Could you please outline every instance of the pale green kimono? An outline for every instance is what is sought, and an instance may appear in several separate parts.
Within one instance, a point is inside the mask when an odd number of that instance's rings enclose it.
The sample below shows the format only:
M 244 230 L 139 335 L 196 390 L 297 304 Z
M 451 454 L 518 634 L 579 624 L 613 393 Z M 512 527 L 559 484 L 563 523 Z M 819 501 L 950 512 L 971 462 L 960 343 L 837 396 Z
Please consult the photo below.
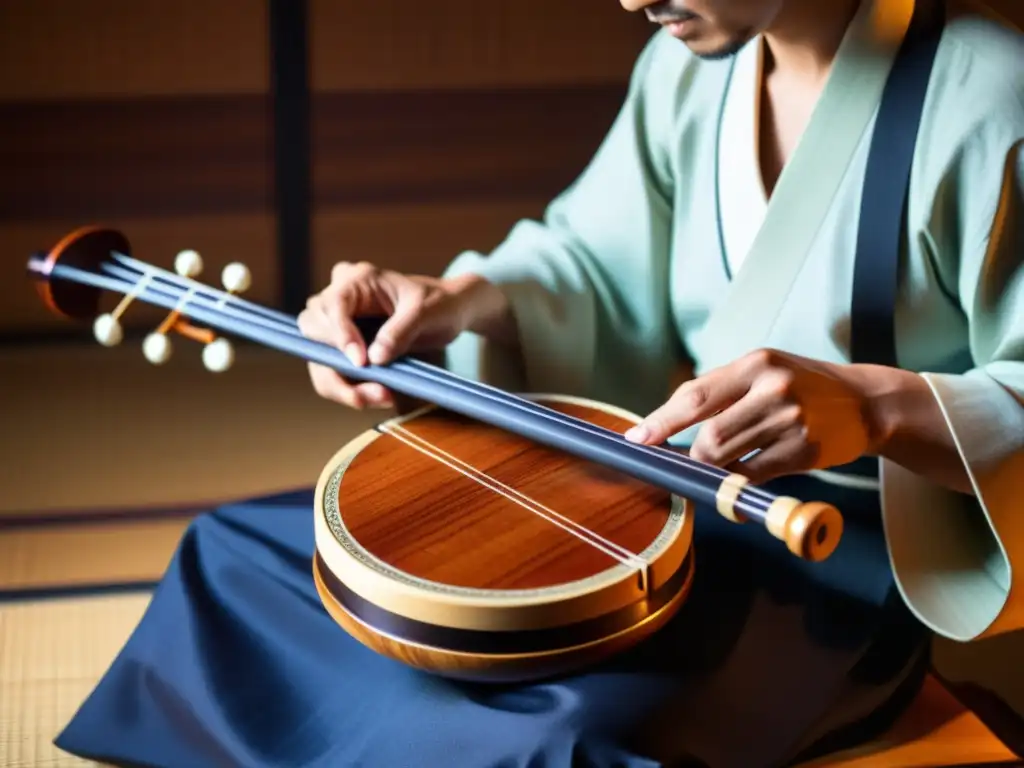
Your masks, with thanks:
M 659 406 L 670 392 L 672 376 L 687 357 L 701 373 L 763 346 L 835 362 L 849 362 L 849 315 L 861 188 L 874 117 L 889 66 L 908 23 L 913 3 L 888 0 L 877 9 L 866 3 L 845 37 L 824 94 L 770 201 L 766 201 L 755 166 L 755 103 L 760 40 L 738 56 L 722 110 L 730 61 L 702 62 L 669 35 L 657 32 L 638 60 L 625 104 L 592 162 L 579 179 L 549 207 L 543 222 L 522 221 L 492 254 L 463 253 L 446 274 L 477 273 L 504 287 L 519 323 L 524 358 L 518 369 L 473 335 L 463 334 L 449 350 L 449 366 L 458 373 L 532 391 L 569 393 L 606 401 L 642 414 Z M 910 187 L 908 246 L 896 318 L 899 365 L 924 375 L 942 407 L 974 486 L 976 499 L 950 493 L 886 459 L 880 477 L 884 524 L 896 581 L 908 606 L 933 632 L 966 641 L 1024 627 L 1024 324 L 1024 43 L 1017 33 L 978 16 L 955 15 L 952 9 L 926 100 Z M 693 429 L 675 440 L 689 442 Z

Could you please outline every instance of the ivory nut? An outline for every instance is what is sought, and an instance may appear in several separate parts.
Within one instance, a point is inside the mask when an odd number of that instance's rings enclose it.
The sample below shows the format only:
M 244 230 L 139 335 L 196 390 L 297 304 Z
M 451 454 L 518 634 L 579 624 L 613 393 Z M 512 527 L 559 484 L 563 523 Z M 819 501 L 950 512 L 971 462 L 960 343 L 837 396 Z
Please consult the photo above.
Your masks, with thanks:
M 243 293 L 251 286 L 251 274 L 248 268 L 244 264 L 237 262 L 227 264 L 222 272 L 222 283 L 226 291 L 233 293 Z
M 189 278 L 193 278 L 197 276 L 202 272 L 203 266 L 203 262 L 201 256 L 194 250 L 183 250 L 176 255 L 175 262 L 175 270 L 179 276 Z
M 111 314 L 106 313 L 97 317 L 94 322 L 93 327 L 94 336 L 100 344 L 109 347 L 117 346 L 123 339 L 123 331 L 118 319 Z
M 149 362 L 155 365 L 161 365 L 165 363 L 170 359 L 172 351 L 172 346 L 170 341 L 165 334 L 155 332 L 148 335 L 143 342 L 143 354 Z
M 234 359 L 234 352 L 231 343 L 226 339 L 218 338 L 203 347 L 202 358 L 204 366 L 210 371 L 219 373 L 229 369 L 233 363 Z

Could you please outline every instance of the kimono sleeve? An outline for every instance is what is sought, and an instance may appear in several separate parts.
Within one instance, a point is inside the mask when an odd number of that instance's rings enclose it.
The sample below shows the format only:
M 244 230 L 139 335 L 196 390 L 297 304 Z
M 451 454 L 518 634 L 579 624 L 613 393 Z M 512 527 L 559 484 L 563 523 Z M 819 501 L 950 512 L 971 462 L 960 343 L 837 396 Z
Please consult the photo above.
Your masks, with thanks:
M 958 242 L 937 249 L 938 273 L 947 275 L 968 325 L 973 368 L 961 374 L 923 373 L 943 414 L 973 488 L 973 496 L 947 492 L 888 460 L 882 463 L 883 509 L 892 565 L 900 589 L 909 607 L 930 629 L 952 640 L 968 641 L 1024 628 L 1024 116 L 1024 107 L 1014 120 L 993 120 L 976 134 L 957 166 Z
M 606 137 L 581 176 L 548 206 L 542 221 L 522 220 L 493 252 L 487 255 L 471 251 L 459 255 L 446 272 L 446 277 L 474 273 L 499 286 L 509 298 L 518 326 L 520 348 L 512 361 L 508 350 L 466 332 L 447 349 L 447 366 L 458 374 L 513 389 L 590 397 L 639 411 L 661 401 L 668 390 L 675 341 L 667 286 L 671 224 L 671 198 L 667 155 L 658 146 L 659 126 L 666 112 L 664 100 L 653 106 L 646 99 L 647 90 L 665 73 L 656 74 L 661 36 L 655 35 L 638 58 L 625 100 Z

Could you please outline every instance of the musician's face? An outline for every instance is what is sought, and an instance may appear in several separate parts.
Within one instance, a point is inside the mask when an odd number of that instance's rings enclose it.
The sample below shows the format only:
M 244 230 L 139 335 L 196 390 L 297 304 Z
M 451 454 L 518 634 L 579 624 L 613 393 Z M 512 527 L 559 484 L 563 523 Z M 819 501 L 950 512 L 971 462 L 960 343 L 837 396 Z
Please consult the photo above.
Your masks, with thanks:
M 651 21 L 662 25 L 674 36 L 686 44 L 694 54 L 707 59 L 723 58 L 732 55 L 769 26 L 779 11 L 784 0 L 619 0 L 622 7 L 630 11 L 644 11 Z

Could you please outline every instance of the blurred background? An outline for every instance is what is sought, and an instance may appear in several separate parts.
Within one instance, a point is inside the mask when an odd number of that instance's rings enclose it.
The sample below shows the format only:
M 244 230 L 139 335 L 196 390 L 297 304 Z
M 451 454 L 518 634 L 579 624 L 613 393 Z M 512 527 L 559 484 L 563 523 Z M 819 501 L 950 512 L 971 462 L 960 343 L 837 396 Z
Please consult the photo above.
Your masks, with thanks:
M 316 399 L 301 363 L 262 349 L 240 347 L 234 369 L 218 375 L 203 370 L 197 345 L 178 339 L 171 362 L 156 368 L 142 358 L 139 340 L 161 320 L 161 312 L 137 305 L 124 318 L 130 334 L 118 349 L 98 348 L 89 330 L 47 313 L 25 276 L 25 259 L 83 224 L 105 224 L 125 231 L 138 258 L 169 268 L 180 249 L 197 249 L 207 265 L 200 279 L 217 285 L 224 264 L 243 261 L 254 275 L 248 298 L 296 313 L 338 260 L 366 260 L 404 271 L 438 273 L 461 249 L 492 249 L 519 217 L 534 216 L 583 169 L 617 112 L 634 59 L 653 30 L 640 14 L 627 14 L 612 0 L 494 0 L 484 5 L 466 0 L 337 2 L 329 0 L 213 0 L 171 3 L 154 0 L 0 0 L 0 502 L 0 765 L 58 764 L 49 741 L 96 681 L 141 615 L 146 598 L 123 588 L 157 581 L 190 515 L 210 503 L 312 485 L 330 454 L 383 414 L 353 413 Z M 1024 711 L 1018 640 L 1010 637 L 970 647 L 939 647 L 942 669 L 955 678 L 980 680 Z M 990 0 L 993 8 L 1024 23 L 1021 0 Z

